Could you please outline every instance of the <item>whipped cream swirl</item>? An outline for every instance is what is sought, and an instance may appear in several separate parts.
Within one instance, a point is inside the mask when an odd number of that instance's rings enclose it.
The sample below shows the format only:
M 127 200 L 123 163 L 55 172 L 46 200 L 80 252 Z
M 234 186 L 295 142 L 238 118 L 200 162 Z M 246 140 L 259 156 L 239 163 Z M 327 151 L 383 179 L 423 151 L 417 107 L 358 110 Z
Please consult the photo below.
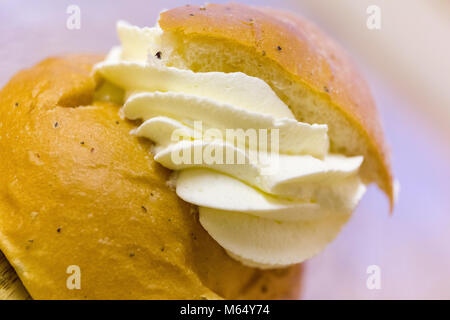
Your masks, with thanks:
M 126 94 L 122 112 L 127 119 L 144 121 L 133 133 L 154 141 L 154 159 L 163 166 L 177 172 L 176 193 L 180 198 L 199 207 L 199 220 L 208 233 L 234 258 L 247 265 L 262 268 L 276 268 L 302 262 L 320 251 L 335 238 L 364 193 L 366 188 L 357 174 L 364 157 L 349 157 L 329 153 L 329 142 L 326 124 L 310 124 L 298 122 L 288 107 L 263 80 L 240 73 L 207 72 L 201 73 L 166 66 L 164 58 L 169 49 L 162 46 L 162 31 L 159 27 L 139 28 L 120 21 L 117 28 L 122 47 L 113 48 L 107 58 L 94 68 L 96 75 L 123 89 Z M 267 130 L 269 145 L 277 136 L 277 158 L 271 158 L 276 164 L 268 171 L 261 162 L 251 160 L 251 154 L 261 155 L 259 149 L 246 150 L 248 146 L 224 139 L 229 129 L 240 130 Z M 230 163 L 218 161 L 177 161 L 173 154 L 194 155 L 197 149 L 201 154 L 214 152 L 214 159 L 218 160 L 217 150 L 231 151 L 245 159 L 244 163 Z M 211 128 L 216 134 L 210 135 Z

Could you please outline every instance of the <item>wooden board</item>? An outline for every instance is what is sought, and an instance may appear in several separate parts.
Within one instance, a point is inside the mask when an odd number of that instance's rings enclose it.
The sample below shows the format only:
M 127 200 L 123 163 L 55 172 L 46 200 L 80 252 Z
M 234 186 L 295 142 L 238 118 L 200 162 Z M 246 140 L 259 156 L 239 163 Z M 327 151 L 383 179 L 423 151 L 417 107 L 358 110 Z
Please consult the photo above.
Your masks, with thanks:
M 7 260 L 4 255 L 0 251 L 0 300 L 27 300 L 31 298 L 18 277 L 16 273 Z

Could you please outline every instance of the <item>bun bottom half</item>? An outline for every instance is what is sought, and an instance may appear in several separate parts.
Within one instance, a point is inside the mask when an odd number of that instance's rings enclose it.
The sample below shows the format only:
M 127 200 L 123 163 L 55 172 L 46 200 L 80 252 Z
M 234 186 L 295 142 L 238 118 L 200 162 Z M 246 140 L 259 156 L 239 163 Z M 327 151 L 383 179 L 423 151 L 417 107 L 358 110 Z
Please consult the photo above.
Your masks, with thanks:
M 33 67 L 16 74 L 0 93 L 0 235 L 0 248 L 27 289 L 23 289 L 4 259 L 1 259 L 0 298 L 28 298 L 27 292 L 36 299 L 294 299 L 299 297 L 301 272 L 301 265 L 275 270 L 261 270 L 247 267 L 229 257 L 200 225 L 196 208 L 179 199 L 168 183 L 171 172 L 155 162 L 150 153 L 150 143 L 129 134 L 136 124 L 119 117 L 120 106 L 111 103 L 94 101 L 95 82 L 91 74 L 92 65 L 104 57 L 91 55 L 73 55 L 47 59 Z M 79 266 L 81 274 L 81 289 L 70 290 L 67 285 L 68 269 L 72 265 Z

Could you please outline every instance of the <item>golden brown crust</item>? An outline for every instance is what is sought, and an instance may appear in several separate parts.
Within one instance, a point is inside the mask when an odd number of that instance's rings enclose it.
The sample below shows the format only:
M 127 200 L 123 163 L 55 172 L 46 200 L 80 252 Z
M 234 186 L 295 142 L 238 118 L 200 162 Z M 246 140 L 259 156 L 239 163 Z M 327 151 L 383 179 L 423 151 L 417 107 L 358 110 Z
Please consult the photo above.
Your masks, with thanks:
M 271 9 L 251 7 L 240 4 L 231 3 L 226 5 L 209 4 L 203 7 L 195 6 L 186 6 L 173 9 L 162 13 L 159 22 L 162 29 L 166 31 L 231 41 L 253 49 L 257 53 L 264 56 L 281 67 L 297 81 L 308 87 L 315 94 L 320 95 L 329 100 L 330 104 L 344 114 L 366 139 L 370 152 L 376 160 L 381 176 L 380 188 L 385 191 L 393 206 L 393 181 L 388 150 L 384 138 L 377 110 L 369 89 L 343 50 L 336 44 L 323 34 L 312 24 L 300 18 L 285 12 Z
M 246 267 L 230 258 L 199 224 L 196 209 L 179 199 L 166 183 L 170 172 L 154 162 L 148 151 L 149 144 L 129 134 L 136 124 L 121 119 L 118 114 L 119 106 L 108 103 L 92 102 L 95 82 L 90 73 L 93 64 L 103 57 L 87 55 L 74 55 L 66 57 L 47 59 L 37 65 L 14 76 L 0 93 L 0 221 L 0 248 L 14 267 L 30 294 L 37 299 L 157 299 L 245 298 L 258 299 L 298 298 L 301 267 L 297 266 L 281 270 L 263 271 Z M 81 290 L 68 290 L 66 285 L 68 265 L 78 265 L 81 269 Z

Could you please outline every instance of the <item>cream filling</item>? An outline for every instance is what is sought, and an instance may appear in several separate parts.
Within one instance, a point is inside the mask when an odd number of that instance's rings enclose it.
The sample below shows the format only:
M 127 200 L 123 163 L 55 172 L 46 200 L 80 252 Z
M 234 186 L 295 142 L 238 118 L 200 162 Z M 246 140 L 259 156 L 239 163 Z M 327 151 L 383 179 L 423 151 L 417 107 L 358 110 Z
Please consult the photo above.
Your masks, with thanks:
M 210 235 L 234 258 L 249 266 L 264 268 L 276 268 L 302 262 L 321 251 L 338 233 L 365 192 L 365 187 L 360 180 L 358 172 L 363 160 L 362 156 L 350 157 L 330 153 L 326 125 L 299 123 L 288 107 L 263 80 L 245 74 L 216 72 L 200 73 L 166 66 L 162 57 L 169 54 L 162 44 L 162 32 L 161 28 L 139 28 L 120 21 L 117 28 L 122 47 L 113 48 L 107 58 L 93 69 L 96 75 L 125 90 L 126 98 L 122 112 L 125 117 L 132 120 L 139 119 L 144 122 L 132 133 L 152 140 L 155 144 L 154 159 L 162 165 L 177 172 L 176 191 L 180 198 L 199 207 L 200 222 Z M 245 140 L 231 139 L 226 135 L 231 131 L 248 133 Z

